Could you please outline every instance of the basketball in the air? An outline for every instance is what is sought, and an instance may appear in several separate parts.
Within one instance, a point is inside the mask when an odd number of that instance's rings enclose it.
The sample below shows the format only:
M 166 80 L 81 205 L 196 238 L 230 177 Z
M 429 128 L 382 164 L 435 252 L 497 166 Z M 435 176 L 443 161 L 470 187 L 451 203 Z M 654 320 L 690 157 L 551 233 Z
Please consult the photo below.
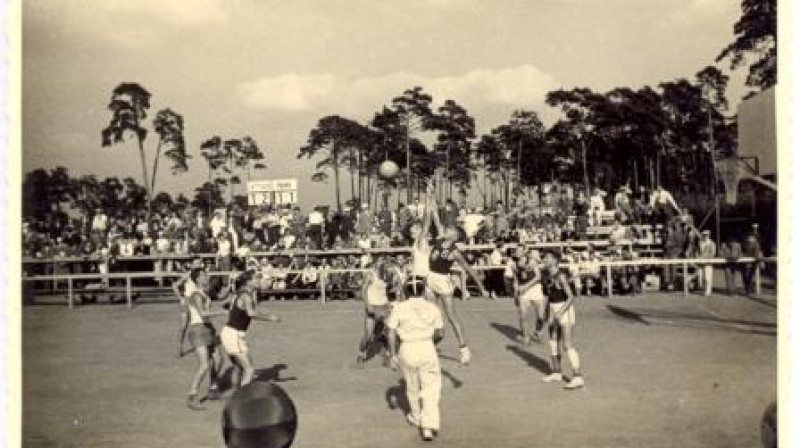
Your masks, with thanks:
M 398 172 L 399 172 L 399 168 L 395 162 L 387 160 L 380 164 L 378 172 L 382 178 L 388 179 L 392 179 L 397 176 Z
M 292 445 L 298 425 L 298 420 L 295 406 L 286 392 L 278 386 L 269 382 L 253 381 L 240 389 L 229 399 L 223 411 L 222 424 L 224 442 L 228 448 L 287 448 Z

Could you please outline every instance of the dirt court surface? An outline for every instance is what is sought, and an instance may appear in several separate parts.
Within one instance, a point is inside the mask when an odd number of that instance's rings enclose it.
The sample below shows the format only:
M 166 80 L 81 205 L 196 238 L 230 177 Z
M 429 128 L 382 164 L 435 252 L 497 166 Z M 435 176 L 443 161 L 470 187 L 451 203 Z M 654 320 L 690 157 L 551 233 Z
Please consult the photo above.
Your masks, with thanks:
M 631 297 L 579 299 L 577 307 L 577 341 L 587 385 L 583 391 L 570 391 L 540 381 L 548 362 L 544 344 L 521 348 L 516 342 L 517 314 L 510 301 L 474 300 L 457 304 L 474 356 L 473 364 L 464 368 L 456 364 L 457 347 L 450 327 L 442 344 L 443 368 L 442 433 L 434 444 L 425 444 L 404 420 L 404 399 L 399 373 L 385 369 L 376 357 L 361 371 L 354 367 L 362 324 L 359 303 L 281 302 L 260 304 L 285 318 L 281 324 L 254 322 L 248 340 L 257 367 L 283 387 L 295 401 L 300 418 L 295 448 L 443 446 L 448 447 L 760 447 L 759 423 L 766 406 L 776 398 L 777 352 L 775 298 L 711 297 L 651 294 Z M 177 304 L 138 304 L 132 311 L 118 305 L 92 305 L 71 310 L 58 306 L 32 306 L 23 310 L 23 439 L 25 447 L 193 447 L 223 447 L 220 424 L 224 401 L 210 402 L 202 413 L 185 408 L 185 398 L 196 363 L 194 355 L 177 359 Z

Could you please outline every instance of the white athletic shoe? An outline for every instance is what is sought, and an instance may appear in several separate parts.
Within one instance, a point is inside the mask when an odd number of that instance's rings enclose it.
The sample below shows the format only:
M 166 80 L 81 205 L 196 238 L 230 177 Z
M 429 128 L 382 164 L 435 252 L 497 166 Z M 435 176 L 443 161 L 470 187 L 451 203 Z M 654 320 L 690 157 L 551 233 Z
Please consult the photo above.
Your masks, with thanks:
M 546 383 L 555 382 L 561 382 L 565 379 L 561 373 L 552 373 L 542 378 L 542 381 Z
M 461 365 L 465 366 L 469 364 L 471 360 L 472 356 L 468 346 L 464 346 L 460 348 L 460 352 L 459 361 Z
M 574 376 L 564 387 L 564 389 L 572 390 L 577 389 L 584 387 L 584 381 L 582 376 Z
M 416 417 L 410 413 L 406 414 L 407 422 L 412 426 L 419 427 L 420 425 L 420 421 L 418 417 Z
M 434 440 L 434 431 L 428 428 L 423 428 L 422 431 L 422 439 L 427 442 L 430 441 Z

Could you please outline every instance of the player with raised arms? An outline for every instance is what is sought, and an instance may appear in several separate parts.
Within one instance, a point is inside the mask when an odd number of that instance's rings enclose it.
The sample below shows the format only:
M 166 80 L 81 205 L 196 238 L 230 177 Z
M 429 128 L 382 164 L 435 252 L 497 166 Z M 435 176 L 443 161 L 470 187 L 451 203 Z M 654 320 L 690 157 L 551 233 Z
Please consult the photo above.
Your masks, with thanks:
M 458 264 L 461 269 L 469 275 L 481 291 L 481 295 L 488 296 L 488 292 L 475 272 L 466 261 L 456 245 L 459 235 L 455 227 L 442 225 L 438 215 L 436 201 L 429 192 L 426 212 L 430 210 L 431 221 L 436 225 L 437 235 L 430 248 L 428 263 L 429 272 L 426 278 L 427 291 L 440 303 L 445 314 L 455 333 L 459 346 L 459 361 L 461 365 L 469 365 L 472 356 L 460 320 L 457 315 L 453 302 L 454 298 L 455 286 L 451 278 L 451 272 L 454 264 Z

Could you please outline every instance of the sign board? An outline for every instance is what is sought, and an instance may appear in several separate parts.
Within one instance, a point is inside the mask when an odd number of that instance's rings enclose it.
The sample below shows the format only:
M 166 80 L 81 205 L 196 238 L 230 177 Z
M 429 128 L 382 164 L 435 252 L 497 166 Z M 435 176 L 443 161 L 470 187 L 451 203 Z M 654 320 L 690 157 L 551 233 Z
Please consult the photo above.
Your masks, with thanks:
M 276 179 L 272 180 L 249 181 L 247 184 L 248 205 L 265 205 L 269 204 L 276 205 L 293 205 L 297 204 L 297 179 Z

